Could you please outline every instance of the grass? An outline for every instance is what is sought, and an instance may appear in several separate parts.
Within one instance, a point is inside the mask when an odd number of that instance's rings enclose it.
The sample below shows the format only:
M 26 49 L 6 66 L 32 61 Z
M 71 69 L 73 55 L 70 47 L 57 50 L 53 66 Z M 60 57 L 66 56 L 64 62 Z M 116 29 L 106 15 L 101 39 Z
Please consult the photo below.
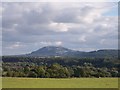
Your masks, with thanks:
M 5 88 L 118 88 L 118 78 L 78 78 L 64 79 L 44 78 L 2 78 L 2 87 Z

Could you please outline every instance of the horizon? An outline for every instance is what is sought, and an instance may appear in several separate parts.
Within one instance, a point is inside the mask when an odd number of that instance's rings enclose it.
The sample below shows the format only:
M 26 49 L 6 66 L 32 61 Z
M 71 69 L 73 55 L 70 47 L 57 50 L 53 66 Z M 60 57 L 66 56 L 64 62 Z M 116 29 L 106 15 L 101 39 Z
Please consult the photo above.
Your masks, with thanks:
M 17 55 L 29 53 L 32 51 L 36 50 L 45 46 L 59 46 L 66 47 L 73 50 L 84 51 L 88 52 L 91 51 L 99 50 L 104 49 L 118 49 L 118 3 L 116 2 L 100 2 L 102 3 L 94 2 L 58 2 L 38 2 L 40 3 L 31 2 L 27 3 L 23 2 L 19 3 L 20 2 L 5 2 L 0 6 L 2 14 L 2 15 L 0 19 L 2 19 L 2 50 L 1 50 L 3 55 Z
M 21 55 L 29 54 L 35 51 L 37 51 L 43 48 L 54 47 L 60 47 L 71 50 L 75 51 L 84 52 L 90 52 L 102 50 L 119 50 L 117 49 L 100 49 L 88 51 L 83 51 L 71 49 L 66 47 L 60 46 L 44 46 L 40 48 L 27 53 L 18 54 L 14 54 L 10 55 L 12 54 L 6 55 L 1 55 L 4 56 L 8 56 Z

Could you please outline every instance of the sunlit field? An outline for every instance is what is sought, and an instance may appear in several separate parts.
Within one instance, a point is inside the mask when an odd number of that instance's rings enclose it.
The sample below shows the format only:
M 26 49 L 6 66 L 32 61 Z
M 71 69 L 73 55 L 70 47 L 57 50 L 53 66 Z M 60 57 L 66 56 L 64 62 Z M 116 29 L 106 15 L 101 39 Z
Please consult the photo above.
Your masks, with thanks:
M 2 88 L 118 88 L 118 78 L 71 78 L 67 79 L 69 78 L 63 79 L 47 78 L 2 78 L 2 86 L 3 84 Z

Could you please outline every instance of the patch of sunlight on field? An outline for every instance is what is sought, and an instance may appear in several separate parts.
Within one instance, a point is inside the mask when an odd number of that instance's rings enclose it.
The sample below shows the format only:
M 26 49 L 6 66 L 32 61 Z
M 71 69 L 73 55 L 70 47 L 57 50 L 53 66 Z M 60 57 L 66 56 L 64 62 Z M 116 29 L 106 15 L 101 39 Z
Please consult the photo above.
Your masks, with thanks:
M 62 79 L 42 78 L 3 78 L 3 88 L 118 88 L 118 78 L 76 78 Z

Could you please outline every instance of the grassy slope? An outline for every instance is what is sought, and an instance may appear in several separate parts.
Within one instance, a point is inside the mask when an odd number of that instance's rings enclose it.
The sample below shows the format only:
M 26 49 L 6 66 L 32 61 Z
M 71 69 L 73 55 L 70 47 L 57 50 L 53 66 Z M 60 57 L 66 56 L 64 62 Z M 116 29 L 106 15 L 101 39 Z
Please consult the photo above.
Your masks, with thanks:
M 54 79 L 48 78 L 44 79 L 38 78 L 4 78 L 2 79 L 3 87 L 4 88 L 118 88 L 118 78 L 80 78 L 64 79 Z

